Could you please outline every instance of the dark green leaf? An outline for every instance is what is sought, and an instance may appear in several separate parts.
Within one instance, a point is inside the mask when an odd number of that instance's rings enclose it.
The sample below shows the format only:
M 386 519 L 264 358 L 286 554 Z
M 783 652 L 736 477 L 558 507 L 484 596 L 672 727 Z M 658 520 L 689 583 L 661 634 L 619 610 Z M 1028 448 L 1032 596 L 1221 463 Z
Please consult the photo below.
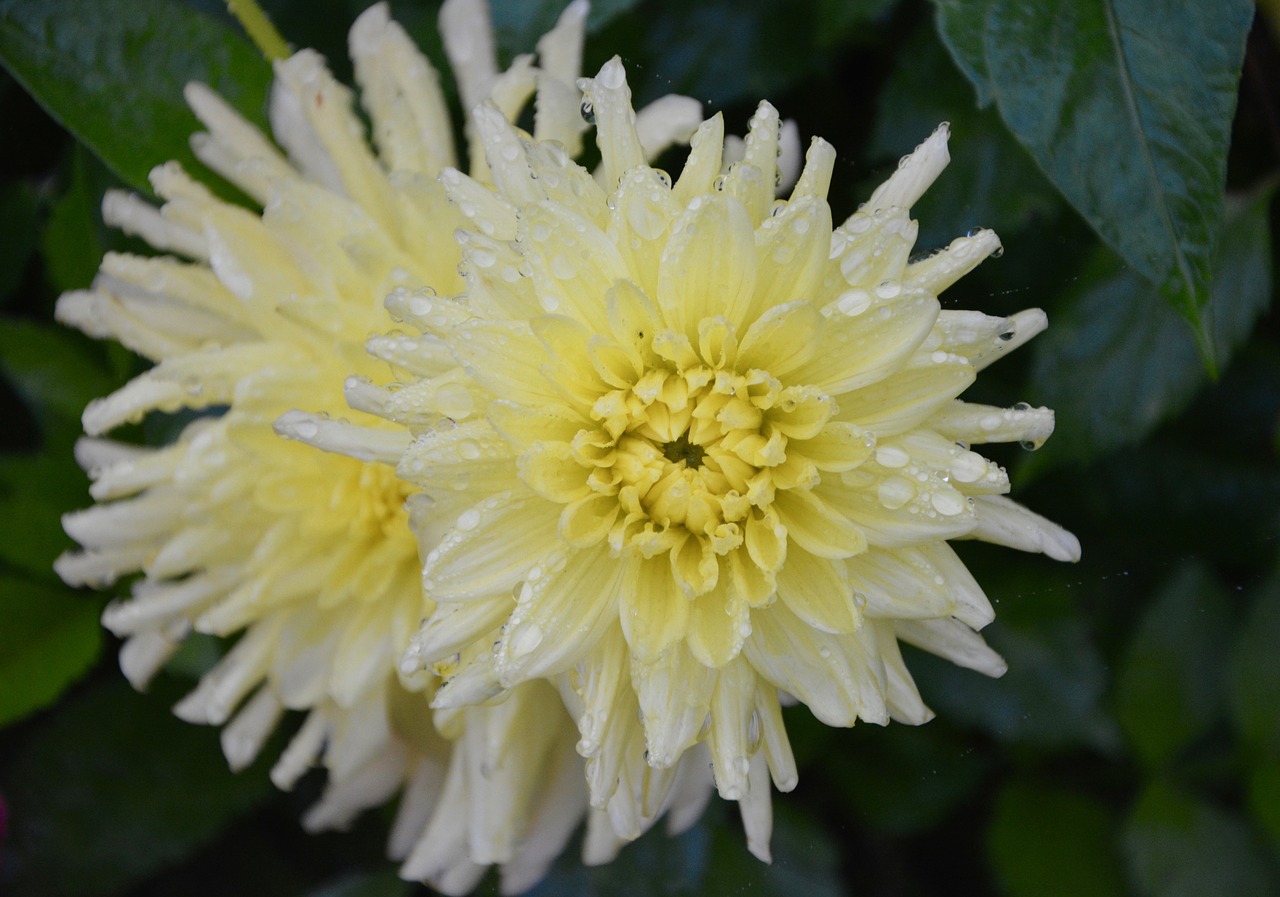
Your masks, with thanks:
M 1257 766 L 1247 778 L 1246 785 L 1249 805 L 1255 817 L 1269 836 L 1275 849 L 1280 850 L 1280 758 L 1273 758 Z
M 1270 875 L 1267 860 L 1254 834 L 1240 818 L 1159 783 L 1148 788 L 1131 814 L 1123 840 L 1131 884 L 1144 897 L 1203 897 L 1207 895 L 1230 895 L 1234 897 L 1262 897 L 1276 894 L 1276 886 Z
M 6 183 L 0 189 L 0 300 L 7 300 L 22 280 L 35 245 L 37 230 L 37 217 L 40 205 L 36 190 L 28 182 Z
M 842 0 L 818 0 L 816 26 L 819 43 L 823 46 L 833 46 L 844 40 L 865 36 L 868 41 L 883 35 L 883 24 L 900 0 L 862 0 L 853 4 Z
M 306 897 L 406 897 L 411 893 L 412 885 L 400 879 L 393 868 L 379 872 L 358 874 L 344 877 L 310 892 Z
M 1056 411 L 1058 429 L 1028 466 L 1038 469 L 1057 463 L 1088 461 L 1108 451 L 1141 441 L 1159 424 L 1185 409 L 1208 379 L 1197 361 L 1195 342 L 1155 289 L 1129 270 L 1099 271 L 1097 262 L 1081 276 L 1087 287 L 1052 314 L 1050 329 L 1035 341 L 1030 394 Z M 1225 363 L 1243 343 L 1271 301 L 1271 239 L 1267 214 L 1272 191 L 1231 207 L 1219 242 L 1209 319 L 1218 359 Z
M 71 540 L 62 531 L 61 518 L 66 512 L 89 503 L 87 478 L 74 463 L 68 444 L 59 453 L 47 449 L 39 454 L 16 456 L 0 456 L 0 517 L 7 520 L 21 521 L 21 525 L 9 527 L 4 539 L 0 540 L 0 561 L 35 578 L 53 582 L 58 581 L 51 566 L 56 557 L 73 546 Z
M 790 897 L 799 893 L 811 897 L 838 897 L 843 893 L 838 875 L 839 855 L 823 829 L 813 820 L 787 808 L 784 802 L 775 801 L 771 865 L 764 864 L 748 854 L 740 827 L 724 822 L 722 807 L 713 806 L 698 824 L 680 836 L 670 837 L 658 827 L 624 848 L 617 859 L 601 867 L 583 867 L 573 846 L 563 854 L 545 880 L 527 894 L 532 897 L 716 897 L 727 894 L 750 894 L 759 897 Z
M 46 268 L 52 285 L 60 291 L 87 288 L 93 280 L 109 240 L 123 244 L 123 236 L 119 231 L 109 230 L 103 225 L 99 210 L 106 187 L 116 185 L 99 162 L 77 145 L 71 159 L 69 182 L 66 191 L 53 205 L 47 226 L 43 233 L 43 250 Z
M 0 576 L 0 726 L 9 724 L 52 702 L 93 664 L 100 650 L 102 638 L 98 620 L 102 603 L 91 597 L 9 576 Z
M 983 37 L 983 25 L 993 0 L 933 0 L 935 11 L 935 21 L 937 30 L 957 65 L 975 88 L 979 106 L 986 108 L 993 100 L 993 90 L 985 56 Z
M 5 376 L 33 413 L 47 440 L 56 441 L 62 436 L 79 434 L 79 416 L 89 401 L 110 391 L 114 385 L 112 378 L 97 360 L 98 350 L 84 338 L 68 330 L 35 322 L 9 320 L 0 325 L 0 374 Z
M 491 0 L 490 7 L 499 46 L 512 53 L 526 53 L 533 52 L 540 37 L 552 29 L 567 5 L 566 0 Z M 618 16 L 635 7 L 640 0 L 599 0 L 591 3 L 587 27 L 590 32 L 598 31 Z
M 1220 222 L 1227 153 L 1246 36 L 1252 21 L 1254 4 L 1241 0 L 1205 4 L 1166 0 L 1104 0 L 1082 4 L 1071 0 L 992 0 L 939 7 L 939 22 L 953 53 L 984 99 L 989 90 L 1007 124 L 1066 197 L 1098 233 L 1190 323 L 1204 358 L 1212 362 L 1214 346 L 1204 311 L 1210 300 L 1211 260 Z
M 1002 678 L 992 679 L 913 649 L 907 662 L 927 702 L 943 718 L 953 723 L 977 727 L 1007 744 L 1021 744 L 1050 750 L 1084 745 L 1108 754 L 1118 746 L 1121 738 L 1103 703 L 1108 683 L 1108 671 L 1088 625 L 1070 598 L 1070 585 L 1077 574 L 1071 568 L 1034 557 L 1010 556 L 1007 550 L 978 551 L 980 565 L 969 558 L 976 552 L 968 550 L 963 555 L 997 607 L 997 621 L 983 631 L 984 638 L 1005 658 L 1009 669 Z M 993 564 L 985 560 L 990 554 L 999 559 Z M 966 549 L 981 549 L 985 546 L 962 546 Z
M 127 183 L 145 191 L 149 169 L 171 158 L 192 166 L 195 162 L 186 142 L 198 124 L 183 102 L 182 89 L 191 80 L 206 82 L 251 119 L 261 120 L 270 71 L 262 57 L 232 30 L 182 4 L 155 0 L 3 0 L 0 4 L 0 61 L 64 126 L 86 144 Z
M 1223 669 L 1231 628 L 1230 606 L 1219 583 L 1199 564 L 1183 565 L 1147 608 L 1130 645 L 1117 682 L 1117 715 L 1140 759 L 1158 767 L 1172 761 L 1191 741 L 1204 734 L 1220 716 L 1223 702 Z
M 1120 859 L 1116 851 L 1115 824 L 1108 809 L 1097 800 L 1076 791 L 1017 782 L 1005 788 L 997 800 L 992 821 L 987 833 L 987 848 L 990 861 L 1007 897 L 1102 897 L 1126 895 Z
M 814 6 L 778 0 L 711 0 L 697 3 L 667 0 L 653 9 L 637 10 L 633 15 L 644 23 L 644 50 L 660 80 L 661 93 L 680 92 L 694 97 L 714 108 L 741 101 L 754 104 L 763 98 L 775 97 L 823 64 Z
M 976 752 L 942 727 L 936 724 L 922 727 L 893 726 L 859 728 L 841 740 L 849 746 L 827 770 L 838 788 L 841 803 L 849 807 L 852 815 L 873 830 L 890 835 L 917 834 L 937 824 L 971 793 L 989 767 L 986 757 Z
M 256 768 L 235 776 L 228 772 L 213 729 L 188 725 L 171 716 L 168 706 L 179 694 L 165 683 L 158 683 L 152 695 L 138 695 L 120 680 L 83 692 L 32 732 L 0 773 L 0 786 L 8 803 L 11 831 L 5 857 L 13 878 L 9 893 L 17 897 L 87 897 L 111 893 L 156 872 L 190 854 L 271 790 L 263 769 Z
M 896 68 L 879 95 L 875 128 L 868 147 L 872 154 L 899 157 L 924 140 L 943 120 L 951 123 L 952 148 L 950 165 L 911 210 L 920 225 L 917 247 L 924 250 L 940 248 L 972 226 L 988 226 L 1006 237 L 1049 215 L 1061 204 L 1054 190 L 1017 142 L 1010 136 L 995 112 L 974 110 L 964 84 L 956 78 L 945 52 L 930 29 L 920 28 L 902 48 Z M 877 171 L 876 183 L 888 175 Z
M 1233 719 L 1247 749 L 1256 757 L 1280 758 L 1280 579 L 1272 578 L 1260 591 L 1233 648 L 1230 666 L 1229 698 Z

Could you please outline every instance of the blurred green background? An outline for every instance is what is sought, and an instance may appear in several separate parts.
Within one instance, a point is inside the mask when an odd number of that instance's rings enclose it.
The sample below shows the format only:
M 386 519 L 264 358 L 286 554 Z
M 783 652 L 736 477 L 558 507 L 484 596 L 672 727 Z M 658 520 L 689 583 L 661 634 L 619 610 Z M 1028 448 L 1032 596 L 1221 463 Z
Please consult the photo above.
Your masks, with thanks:
M 773 867 L 748 856 L 734 815 L 717 801 L 700 824 L 676 841 L 652 832 L 604 869 L 583 870 L 570 852 L 537 895 L 1141 895 L 1280 895 L 1280 440 L 1280 334 L 1273 302 L 1273 195 L 1280 164 L 1280 56 L 1276 18 L 1246 2 L 1157 0 L 598 0 L 590 18 L 586 71 L 620 53 L 640 101 L 675 91 L 695 96 L 739 134 L 760 97 L 840 151 L 830 202 L 841 219 L 942 119 L 952 122 L 952 165 L 916 209 L 923 253 L 978 225 L 996 229 L 1008 250 L 944 295 L 944 306 L 1002 314 L 1037 305 L 1049 312 L 1050 331 L 982 376 L 966 398 L 1008 405 L 1021 400 L 1057 409 L 1058 433 L 1038 452 L 999 446 L 988 453 L 1010 468 L 1016 498 L 1079 535 L 1085 559 L 1074 567 L 974 543 L 957 545 L 998 608 L 988 639 L 1009 661 L 1009 673 L 994 682 L 914 651 L 907 659 L 938 719 L 925 726 L 829 730 L 795 707 L 787 719 L 802 775 L 797 790 L 777 797 Z M 105 249 L 146 249 L 103 227 L 98 206 L 108 186 L 143 186 L 150 165 L 181 156 L 196 122 L 180 103 L 183 82 L 206 79 L 259 121 L 269 71 L 216 0 L 0 0 L 0 359 L 0 847 L 0 892 L 17 895 L 402 895 L 421 890 L 399 882 L 382 854 L 390 810 L 365 815 L 349 833 L 305 836 L 296 820 L 321 787 L 314 776 L 289 795 L 275 791 L 261 765 L 237 776 L 227 772 L 214 731 L 179 723 L 168 710 L 222 646 L 192 639 L 146 696 L 134 694 L 117 671 L 113 641 L 96 623 L 107 596 L 66 590 L 49 566 L 69 544 L 58 517 L 88 503 L 87 481 L 71 459 L 82 407 L 141 369 L 130 353 L 59 328 L 50 318 L 59 292 L 89 285 Z M 263 4 L 292 45 L 318 47 L 346 80 L 345 32 L 364 0 L 272 0 Z M 492 0 L 502 58 L 531 49 L 564 0 Z M 392 3 L 394 14 L 444 70 L 433 4 Z M 155 415 L 125 437 L 162 441 L 175 424 Z

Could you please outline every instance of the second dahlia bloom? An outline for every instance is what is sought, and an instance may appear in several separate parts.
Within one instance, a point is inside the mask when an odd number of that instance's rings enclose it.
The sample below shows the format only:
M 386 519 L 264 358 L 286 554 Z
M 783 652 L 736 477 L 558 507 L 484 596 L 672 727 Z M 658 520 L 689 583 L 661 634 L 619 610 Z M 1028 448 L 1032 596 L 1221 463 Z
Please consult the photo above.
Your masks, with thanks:
M 857 213 L 834 229 L 826 197 L 836 153 L 816 139 L 789 200 L 774 202 L 780 123 L 774 108 L 763 103 L 752 119 L 743 157 L 722 171 L 724 136 L 719 116 L 703 123 L 677 181 L 645 164 L 623 68 L 616 58 L 582 86 L 595 118 L 602 163 L 596 180 L 554 148 L 526 141 L 494 107 L 477 110 L 476 123 L 496 190 L 449 170 L 441 182 L 470 224 L 459 234 L 467 289 L 456 297 L 398 294 L 391 303 L 423 333 L 417 382 L 396 391 L 351 387 L 353 405 L 407 421 L 416 434 L 398 472 L 436 500 L 439 520 L 452 522 L 426 556 L 422 583 L 437 607 L 408 652 L 406 670 L 431 663 L 444 678 L 436 707 L 476 705 L 541 677 L 554 681 L 577 722 L 593 805 L 608 806 L 640 781 L 645 801 L 660 801 L 683 754 L 707 746 L 721 796 L 742 801 L 751 849 L 767 856 L 770 781 L 787 791 L 798 778 L 779 708 L 790 694 L 828 725 L 930 718 L 898 649 L 903 641 L 993 676 L 1005 667 L 976 632 L 994 618 L 989 602 L 946 541 L 972 537 L 1073 561 L 1080 550 L 1073 536 L 1004 497 L 1008 476 L 970 446 L 997 441 L 1041 442 L 1053 428 L 1047 408 L 978 406 L 957 400 L 979 370 L 1043 330 L 1046 316 L 1034 309 L 1008 318 L 940 309 L 938 295 L 1000 246 L 993 233 L 977 230 L 926 259 L 909 261 L 917 229 L 908 211 L 948 161 L 945 125 L 910 155 Z M 465 390 L 467 401 L 443 406 L 436 383 Z

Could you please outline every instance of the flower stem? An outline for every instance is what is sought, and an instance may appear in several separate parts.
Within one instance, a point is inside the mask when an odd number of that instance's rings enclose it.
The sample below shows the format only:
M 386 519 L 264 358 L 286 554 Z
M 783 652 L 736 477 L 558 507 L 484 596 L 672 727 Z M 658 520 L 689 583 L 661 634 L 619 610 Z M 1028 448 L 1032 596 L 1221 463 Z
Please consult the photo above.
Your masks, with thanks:
M 272 62 L 286 58 L 291 55 L 290 47 L 270 21 L 266 14 L 255 0 L 227 0 L 228 9 L 235 16 L 249 36 L 268 61 Z

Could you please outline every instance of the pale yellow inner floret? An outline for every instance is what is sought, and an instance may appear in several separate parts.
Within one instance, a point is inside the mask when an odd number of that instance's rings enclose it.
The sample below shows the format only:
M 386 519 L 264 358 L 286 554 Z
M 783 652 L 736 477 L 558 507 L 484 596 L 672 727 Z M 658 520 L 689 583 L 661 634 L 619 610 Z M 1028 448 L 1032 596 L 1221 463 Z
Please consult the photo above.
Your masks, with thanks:
M 755 591 L 757 600 L 766 600 L 772 591 L 771 579 L 786 558 L 786 531 L 773 504 L 778 490 L 813 488 L 819 480 L 818 468 L 804 455 L 802 441 L 818 435 L 835 410 L 835 403 L 820 391 L 785 385 L 764 370 L 749 369 L 739 374 L 726 363 L 728 352 L 709 365 L 681 335 L 665 330 L 650 341 L 655 355 L 677 357 L 637 367 L 633 374 L 612 377 L 612 387 L 592 402 L 588 416 L 596 426 L 581 429 L 563 451 L 531 453 L 521 460 L 527 482 L 547 497 L 567 501 L 560 532 L 572 543 L 585 547 L 606 539 L 615 554 L 651 558 L 670 553 L 676 580 L 689 596 L 709 593 L 720 580 L 722 559 L 741 548 L 763 578 Z M 729 329 L 724 319 L 709 319 L 701 330 Z

